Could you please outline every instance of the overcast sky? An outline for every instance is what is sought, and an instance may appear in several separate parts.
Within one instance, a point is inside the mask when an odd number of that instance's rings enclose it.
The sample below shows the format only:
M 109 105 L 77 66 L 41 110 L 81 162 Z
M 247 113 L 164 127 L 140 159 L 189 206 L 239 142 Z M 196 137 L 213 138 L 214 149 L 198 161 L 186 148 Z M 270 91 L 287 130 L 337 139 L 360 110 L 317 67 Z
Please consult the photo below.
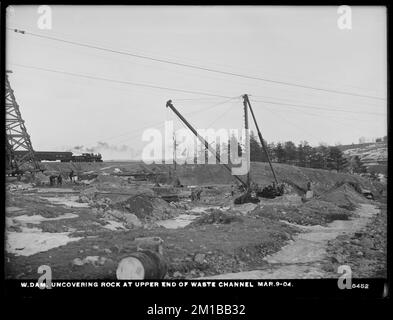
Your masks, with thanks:
M 163 121 L 177 118 L 165 108 L 166 101 L 172 99 L 175 105 L 196 128 L 239 128 L 243 127 L 242 100 L 237 98 L 223 104 L 228 98 L 213 97 L 148 88 L 79 77 L 27 68 L 19 65 L 42 68 L 116 80 L 201 92 L 230 97 L 238 97 L 245 93 L 249 95 L 264 138 L 269 142 L 307 140 L 312 146 L 324 141 L 329 144 L 358 142 L 360 137 L 379 137 L 387 134 L 386 100 L 339 94 L 191 69 L 93 49 L 7 31 L 7 68 L 13 70 L 10 79 L 35 150 L 68 150 L 77 146 L 100 151 L 105 160 L 137 158 L 146 142 L 142 142 L 143 129 L 154 127 L 163 130 Z M 202 7 L 70 6 L 52 6 L 52 30 L 42 30 L 37 27 L 37 6 L 13 6 L 6 25 L 39 34 L 181 63 L 196 65 L 261 78 L 384 98 L 387 91 L 386 12 L 384 7 L 352 7 L 352 30 L 340 30 L 337 25 L 337 7 Z M 176 120 L 176 128 L 182 128 L 180 121 Z

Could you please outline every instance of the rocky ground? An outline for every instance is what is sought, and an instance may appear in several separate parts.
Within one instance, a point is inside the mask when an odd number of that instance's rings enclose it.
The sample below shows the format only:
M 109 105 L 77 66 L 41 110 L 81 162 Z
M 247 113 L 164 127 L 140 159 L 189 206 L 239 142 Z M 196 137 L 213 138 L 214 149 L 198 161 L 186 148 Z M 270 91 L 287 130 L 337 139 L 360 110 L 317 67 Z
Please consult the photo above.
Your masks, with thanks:
M 324 268 L 327 272 L 336 273 L 339 265 L 348 265 L 351 267 L 353 278 L 387 278 L 387 208 L 385 202 L 381 202 L 378 206 L 380 209 L 379 213 L 368 223 L 366 227 L 352 235 L 342 235 L 333 240 L 328 242 L 327 252 L 329 257 L 325 263 Z
M 177 189 L 163 181 L 159 187 L 152 181 L 136 181 L 126 176 L 118 176 L 120 164 L 99 164 L 97 168 L 86 164 L 88 171 L 79 175 L 79 181 L 75 184 L 65 180 L 62 186 L 50 187 L 46 183 L 47 176 L 41 175 L 39 184 L 35 181 L 8 182 L 6 204 L 6 246 L 5 263 L 6 279 L 34 279 L 38 277 L 37 269 L 41 264 L 51 265 L 54 279 L 114 279 L 118 261 L 138 250 L 135 239 L 143 237 L 160 237 L 164 242 L 164 255 L 169 267 L 166 278 L 193 278 L 260 269 L 267 265 L 265 257 L 280 251 L 282 247 L 293 241 L 294 237 L 303 231 L 298 226 L 326 226 L 333 221 L 353 219 L 360 204 L 371 202 L 356 191 L 358 184 L 377 192 L 381 187 L 356 176 L 330 173 L 319 170 L 279 167 L 278 173 L 286 176 L 286 191 L 284 196 L 273 199 L 262 199 L 259 204 L 234 205 L 233 200 L 239 193 L 231 197 L 231 184 L 208 184 L 212 172 L 199 176 L 199 166 L 183 173 L 186 181 L 202 183 L 200 186 L 185 185 Z M 352 262 L 355 275 L 373 275 L 387 272 L 382 261 L 386 254 L 386 199 L 378 199 L 382 210 L 368 228 L 351 235 L 340 236 L 329 242 L 328 251 L 329 261 L 323 265 L 327 273 L 334 271 L 341 262 Z M 313 199 L 307 201 L 301 196 L 307 180 L 314 181 L 315 194 Z M 203 189 L 201 199 L 193 202 L 188 198 L 195 187 Z M 256 180 L 270 179 L 264 170 L 256 172 Z M 163 201 L 162 195 L 174 195 L 180 199 L 173 202 Z M 215 180 L 220 180 L 219 169 L 213 169 Z M 57 164 L 56 170 L 63 171 L 62 164 Z M 133 171 L 138 164 L 129 164 Z

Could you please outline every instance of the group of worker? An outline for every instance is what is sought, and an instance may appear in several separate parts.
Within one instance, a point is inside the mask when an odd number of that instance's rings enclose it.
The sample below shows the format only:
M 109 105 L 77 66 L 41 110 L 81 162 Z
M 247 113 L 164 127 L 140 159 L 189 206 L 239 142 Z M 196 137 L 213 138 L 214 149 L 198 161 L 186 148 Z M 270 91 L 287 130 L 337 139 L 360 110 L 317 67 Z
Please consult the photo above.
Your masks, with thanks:
M 192 190 L 191 195 L 191 201 L 200 200 L 201 198 L 202 189 L 195 189 L 197 190 Z
M 49 176 L 50 187 L 56 185 L 61 186 L 63 181 L 63 178 L 61 174 L 57 175 L 53 175 Z M 76 175 L 75 175 L 73 170 L 71 170 L 70 174 L 69 172 L 69 177 L 71 182 L 75 182 Z
M 61 174 L 57 175 L 59 176 L 53 175 L 52 174 L 49 178 L 50 182 L 50 186 L 54 186 L 57 180 L 57 185 L 61 186 L 62 184 L 62 179 L 63 179 Z

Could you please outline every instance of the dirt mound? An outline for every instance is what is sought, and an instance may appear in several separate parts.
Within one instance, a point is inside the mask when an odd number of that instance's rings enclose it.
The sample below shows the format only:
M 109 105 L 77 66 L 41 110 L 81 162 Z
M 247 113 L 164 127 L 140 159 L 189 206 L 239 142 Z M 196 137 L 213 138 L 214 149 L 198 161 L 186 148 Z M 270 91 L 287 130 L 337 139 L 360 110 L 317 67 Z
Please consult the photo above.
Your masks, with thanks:
M 136 215 L 139 219 L 144 220 L 159 220 L 166 219 L 174 217 L 177 213 L 176 209 L 170 206 L 166 201 L 154 196 L 149 195 L 145 194 L 140 194 L 133 196 L 122 202 L 114 205 L 115 208 L 127 211 L 132 213 Z
M 353 210 L 357 208 L 360 203 L 365 203 L 368 201 L 360 193 L 356 191 L 352 185 L 345 183 L 338 187 L 321 195 L 319 199 L 323 201 L 329 202 L 334 204 L 341 208 L 349 210 Z
M 324 225 L 325 223 L 322 215 L 317 215 L 312 212 L 303 213 L 298 207 L 279 207 L 271 205 L 267 206 L 259 206 L 254 209 L 251 214 L 260 218 L 267 218 L 271 220 L 277 221 L 281 220 L 300 225 Z
M 335 220 L 347 220 L 353 214 L 349 211 L 339 207 L 332 203 L 322 201 L 314 199 L 300 206 L 296 205 L 291 205 L 287 206 L 281 205 L 259 205 L 250 213 L 253 215 L 278 221 L 281 220 L 301 225 L 325 225 Z
M 195 225 L 214 224 L 228 224 L 234 222 L 241 222 L 244 220 L 238 216 L 235 215 L 230 213 L 226 213 L 220 210 L 212 210 L 211 212 L 200 217 L 193 221 L 190 225 L 191 226 Z

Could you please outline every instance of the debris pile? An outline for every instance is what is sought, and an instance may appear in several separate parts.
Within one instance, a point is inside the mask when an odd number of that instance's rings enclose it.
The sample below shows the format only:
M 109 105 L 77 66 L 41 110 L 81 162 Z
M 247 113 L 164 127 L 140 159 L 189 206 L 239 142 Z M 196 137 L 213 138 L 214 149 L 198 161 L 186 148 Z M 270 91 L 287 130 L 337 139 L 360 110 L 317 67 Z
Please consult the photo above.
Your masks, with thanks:
M 260 205 L 253 210 L 251 214 L 259 217 L 263 217 L 275 220 L 281 220 L 300 225 L 325 225 L 335 220 L 348 220 L 352 213 L 351 211 L 339 207 L 332 203 L 331 203 L 314 199 L 300 206 L 292 205 L 287 206 L 281 205 Z
M 368 201 L 360 194 L 356 191 L 352 185 L 345 183 L 338 187 L 321 195 L 319 198 L 321 200 L 333 203 L 339 207 L 349 210 L 354 210 L 358 207 L 358 203 L 364 203 Z
M 138 218 L 144 221 L 153 221 L 167 219 L 174 217 L 177 213 L 176 209 L 164 200 L 158 197 L 145 194 L 139 194 L 129 197 L 128 199 L 122 202 L 112 205 L 117 209 L 135 214 Z

